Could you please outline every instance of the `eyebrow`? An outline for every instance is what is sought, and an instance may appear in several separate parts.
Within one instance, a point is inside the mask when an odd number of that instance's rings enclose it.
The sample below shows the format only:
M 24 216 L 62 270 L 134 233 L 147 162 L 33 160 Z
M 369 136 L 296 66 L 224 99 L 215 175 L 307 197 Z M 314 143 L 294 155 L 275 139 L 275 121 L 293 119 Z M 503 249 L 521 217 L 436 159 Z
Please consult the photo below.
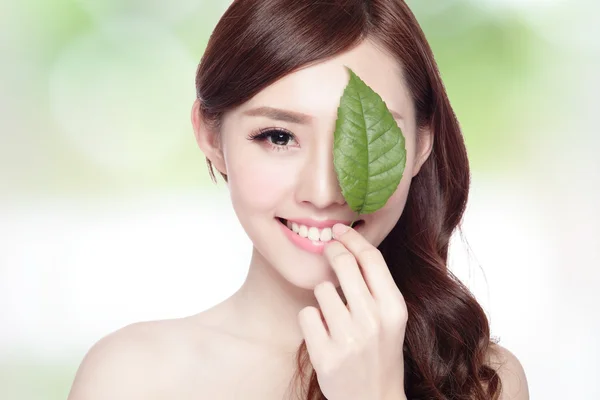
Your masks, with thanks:
M 244 115 L 251 116 L 260 116 L 269 118 L 269 119 L 281 121 L 298 124 L 309 124 L 314 119 L 311 115 L 272 107 L 262 106 L 242 112 Z M 389 110 L 394 118 L 402 120 L 402 117 L 397 111 Z
M 281 121 L 298 124 L 307 124 L 312 121 L 313 117 L 309 115 L 297 112 L 287 110 L 264 106 L 245 111 L 243 114 L 250 116 L 261 116 L 269 118 L 269 119 Z

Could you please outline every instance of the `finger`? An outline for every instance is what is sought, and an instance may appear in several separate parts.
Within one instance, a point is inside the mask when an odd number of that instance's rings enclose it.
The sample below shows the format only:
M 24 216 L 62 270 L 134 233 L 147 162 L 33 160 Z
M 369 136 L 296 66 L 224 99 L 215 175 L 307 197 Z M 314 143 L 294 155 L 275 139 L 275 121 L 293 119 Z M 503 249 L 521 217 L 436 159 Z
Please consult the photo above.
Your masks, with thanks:
M 356 258 L 361 269 L 367 285 L 374 298 L 379 301 L 396 301 L 400 293 L 398 288 L 392 277 L 388 267 L 380 251 L 355 230 L 343 224 L 336 224 L 333 229 L 335 239 L 345 246 Z
M 346 299 L 352 316 L 363 321 L 373 319 L 376 315 L 376 305 L 358 265 L 355 257 L 341 242 L 333 241 L 326 245 L 324 253 L 337 276 Z
M 340 297 L 334 285 L 328 280 L 317 285 L 314 290 L 314 293 L 329 330 L 331 337 L 336 339 L 344 336 L 344 332 L 349 330 L 351 323 L 350 313 Z
M 298 320 L 311 360 L 314 364 L 316 360 L 314 359 L 317 355 L 322 354 L 330 339 L 321 317 L 321 312 L 316 307 L 308 306 L 301 310 L 298 315 Z

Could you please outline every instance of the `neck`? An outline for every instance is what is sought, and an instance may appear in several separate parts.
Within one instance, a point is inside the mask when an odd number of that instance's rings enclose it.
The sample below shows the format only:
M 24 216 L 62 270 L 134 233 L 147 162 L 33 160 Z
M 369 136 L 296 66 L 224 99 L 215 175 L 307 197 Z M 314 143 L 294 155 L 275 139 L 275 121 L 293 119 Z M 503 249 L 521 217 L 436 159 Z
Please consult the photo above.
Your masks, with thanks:
M 238 325 L 244 327 L 244 335 L 254 340 L 266 343 L 292 351 L 296 351 L 303 339 L 297 316 L 301 309 L 307 306 L 317 306 L 313 291 L 296 287 L 284 279 L 262 256 L 255 248 L 253 251 L 249 270 L 246 280 L 237 292 L 230 298 Z

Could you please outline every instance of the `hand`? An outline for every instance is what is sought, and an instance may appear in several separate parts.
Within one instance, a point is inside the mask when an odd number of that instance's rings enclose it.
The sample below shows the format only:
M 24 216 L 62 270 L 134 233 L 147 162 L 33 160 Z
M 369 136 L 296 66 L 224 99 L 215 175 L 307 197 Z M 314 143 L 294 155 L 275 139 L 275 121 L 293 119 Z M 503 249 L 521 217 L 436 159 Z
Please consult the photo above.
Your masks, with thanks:
M 314 293 L 321 309 L 306 307 L 299 312 L 298 317 L 312 365 L 316 372 L 321 390 L 328 400 L 388 400 L 405 399 L 403 347 L 407 318 L 406 304 L 390 273 L 383 257 L 377 248 L 373 246 L 360 234 L 348 226 L 337 224 L 334 228 L 334 240 L 327 244 L 324 253 L 336 274 L 347 302 L 346 306 L 332 283 L 327 281 L 315 286 Z

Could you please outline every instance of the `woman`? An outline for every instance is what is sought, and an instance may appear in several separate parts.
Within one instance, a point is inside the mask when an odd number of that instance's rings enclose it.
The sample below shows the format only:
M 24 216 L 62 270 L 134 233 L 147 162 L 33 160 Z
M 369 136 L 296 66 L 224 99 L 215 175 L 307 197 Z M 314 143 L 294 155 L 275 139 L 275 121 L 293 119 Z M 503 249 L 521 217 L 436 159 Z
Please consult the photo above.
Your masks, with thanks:
M 323 2 L 292 0 L 236 0 L 221 18 L 212 35 L 196 75 L 197 98 L 191 111 L 196 140 L 207 158 L 212 178 L 214 166 L 227 182 L 235 212 L 254 246 L 247 279 L 238 291 L 215 307 L 188 318 L 133 324 L 106 337 L 92 348 L 80 367 L 69 398 L 73 400 L 94 399 L 374 399 L 529 399 L 526 379 L 520 363 L 510 352 L 491 342 L 487 317 L 470 292 L 447 270 L 448 241 L 463 215 L 468 193 L 469 171 L 464 142 L 430 49 L 412 13 L 402 0 L 340 0 Z M 347 226 L 356 216 L 341 193 L 333 161 L 333 138 L 340 98 L 348 81 L 347 66 L 382 98 L 405 136 L 406 164 L 399 186 L 381 209 L 359 217 L 361 221 L 352 228 Z

